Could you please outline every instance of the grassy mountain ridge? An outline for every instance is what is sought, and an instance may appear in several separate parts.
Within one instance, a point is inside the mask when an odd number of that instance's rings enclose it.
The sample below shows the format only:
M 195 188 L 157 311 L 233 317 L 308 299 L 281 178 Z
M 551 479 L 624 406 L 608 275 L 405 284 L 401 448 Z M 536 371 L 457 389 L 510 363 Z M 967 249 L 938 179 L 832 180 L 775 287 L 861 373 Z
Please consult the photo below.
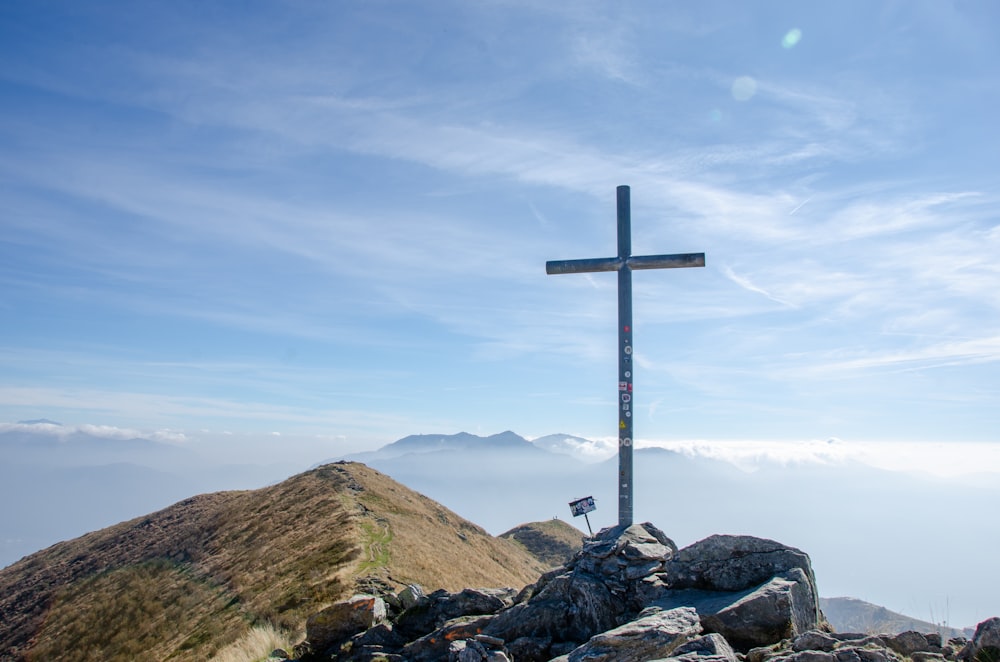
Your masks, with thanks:
M 537 578 L 544 566 L 517 544 L 497 538 L 422 495 L 361 464 L 339 463 L 322 466 L 260 490 L 214 493 L 187 499 L 166 509 L 49 547 L 0 571 L 0 660 L 100 659 L 109 660 L 206 658 L 257 624 L 272 623 L 289 631 L 299 631 L 308 615 L 350 594 L 360 585 L 375 583 L 397 587 L 418 582 L 428 589 L 457 590 L 466 586 L 521 586 Z
M 574 554 L 582 549 L 583 533 L 571 525 L 559 519 L 523 524 L 503 533 L 498 537 L 514 540 L 542 562 L 554 567 L 566 564 Z
M 964 637 L 971 638 L 974 633 L 974 628 L 959 629 L 918 619 L 895 612 L 881 606 L 869 603 L 859 599 L 846 597 L 820 598 L 821 609 L 829 622 L 839 632 L 880 633 L 897 634 L 908 631 L 915 631 L 923 633 L 934 632 L 941 634 L 944 639 L 955 637 Z

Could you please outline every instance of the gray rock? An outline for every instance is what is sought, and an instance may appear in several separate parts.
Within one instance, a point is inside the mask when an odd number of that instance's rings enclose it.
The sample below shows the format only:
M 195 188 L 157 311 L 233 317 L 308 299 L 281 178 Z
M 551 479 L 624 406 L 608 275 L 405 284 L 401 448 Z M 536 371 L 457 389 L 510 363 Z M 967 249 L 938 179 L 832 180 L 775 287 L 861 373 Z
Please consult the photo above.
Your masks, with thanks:
M 351 598 L 334 604 L 308 618 L 306 624 L 306 640 L 310 649 L 316 652 L 322 652 L 340 644 L 352 636 L 362 632 L 386 620 L 386 605 L 380 597 L 368 595 L 356 595 Z
M 692 608 L 681 608 L 676 610 L 654 612 L 618 627 L 594 636 L 585 644 L 572 651 L 568 657 L 568 662 L 638 662 L 670 656 L 675 649 L 697 637 L 702 632 L 697 613 Z
M 400 615 L 396 623 L 396 629 L 405 637 L 411 640 L 429 633 L 440 627 L 449 620 L 465 616 L 494 614 L 513 604 L 517 591 L 512 588 L 467 588 L 454 594 L 441 590 L 416 600 L 414 604 Z
M 739 658 L 725 638 L 715 632 L 694 639 L 680 646 L 674 650 L 669 659 L 675 662 L 739 662 Z
M 763 647 L 756 647 L 749 650 L 744 656 L 745 662 L 767 662 L 774 658 L 787 653 L 787 650 L 781 645 L 774 645 Z M 788 642 L 782 642 L 783 645 Z
M 472 639 L 455 641 L 449 645 L 448 654 L 448 662 L 511 662 L 511 658 L 502 648 L 498 650 L 494 643 L 482 635 L 478 635 Z
M 838 661 L 844 660 L 846 655 L 852 655 L 862 662 L 898 662 L 901 658 L 892 651 L 886 648 L 862 647 L 848 647 L 839 649 L 836 652 L 838 656 Z
M 485 634 L 476 634 L 474 639 L 485 646 L 498 649 L 503 647 L 505 643 L 503 639 Z
M 667 581 L 672 588 L 679 589 L 690 588 L 717 591 L 742 591 L 759 585 L 778 575 L 794 568 L 800 568 L 815 586 L 810 559 L 807 554 L 799 550 L 770 540 L 746 536 L 714 535 L 679 550 L 666 564 Z
M 910 657 L 913 662 L 942 662 L 947 659 L 944 654 L 922 651 L 915 651 Z
M 434 662 L 448 658 L 450 645 L 459 640 L 472 640 L 476 635 L 481 633 L 485 627 L 494 616 L 489 615 L 465 616 L 450 620 L 437 630 L 405 645 L 402 650 L 403 657 L 414 662 Z M 475 642 L 476 646 L 482 648 L 482 644 Z
M 661 569 L 665 561 L 677 552 L 677 547 L 665 534 L 650 523 L 632 524 L 627 528 L 613 527 L 605 529 L 592 538 L 585 540 L 583 548 L 570 564 L 574 568 L 589 573 L 611 577 L 619 575 L 630 567 L 646 568 L 646 570 L 630 570 L 631 578 L 637 578 Z
M 420 585 L 410 584 L 397 594 L 397 598 L 403 610 L 411 608 L 421 600 L 426 598 L 426 594 Z
M 801 651 L 789 655 L 770 658 L 771 662 L 840 662 L 834 653 L 819 651 Z
M 720 633 L 735 647 L 743 650 L 775 643 L 817 628 L 818 599 L 806 574 L 800 568 L 793 568 L 740 597 L 730 604 L 714 613 L 702 613 L 702 623 L 706 631 Z
M 448 619 L 468 615 L 494 614 L 501 610 L 512 605 L 518 592 L 512 588 L 466 588 L 459 592 L 451 595 L 440 603 L 440 613 Z
M 916 631 L 908 631 L 895 635 L 882 637 L 888 647 L 903 656 L 908 657 L 918 651 L 931 652 L 931 645 L 926 636 Z
M 975 660 L 979 662 L 997 662 L 1000 658 L 1000 617 L 994 617 L 978 624 L 972 640 L 968 642 L 959 654 L 959 658 L 965 660 Z
M 899 662 L 903 659 L 898 654 L 887 648 L 882 640 L 876 637 L 870 638 L 864 646 L 857 646 L 852 642 L 839 642 L 832 636 L 825 638 L 812 636 L 816 634 L 822 635 L 826 633 L 808 633 L 792 640 L 785 640 L 776 645 L 754 648 L 745 655 L 746 662 Z M 812 641 L 828 647 L 831 639 L 836 642 L 833 650 L 795 650 Z M 861 635 L 850 635 L 856 637 Z
M 522 637 L 506 643 L 506 648 L 513 660 L 519 662 L 539 660 L 548 660 L 552 657 L 551 652 L 552 641 L 550 637 Z
M 817 630 L 810 630 L 795 637 L 792 642 L 792 650 L 797 651 L 814 650 L 830 652 L 840 643 L 838 639 L 827 633 Z
M 562 574 L 548 582 L 542 590 L 531 597 L 527 602 L 516 605 L 499 613 L 483 633 L 512 642 L 522 638 L 546 638 L 554 642 L 584 642 L 594 635 L 616 627 L 619 609 L 605 583 L 595 576 L 580 572 Z
M 794 568 L 750 590 L 735 592 L 708 591 L 691 589 L 666 592 L 655 604 L 666 610 L 689 605 L 697 610 L 706 631 L 722 634 L 732 646 L 744 652 L 757 647 L 765 647 L 818 628 L 818 602 L 813 585 L 799 568 Z
M 399 649 L 408 642 L 398 633 L 394 629 L 391 623 L 380 623 L 355 636 L 350 639 L 352 650 L 359 647 L 368 646 L 377 646 L 384 650 L 389 649 Z

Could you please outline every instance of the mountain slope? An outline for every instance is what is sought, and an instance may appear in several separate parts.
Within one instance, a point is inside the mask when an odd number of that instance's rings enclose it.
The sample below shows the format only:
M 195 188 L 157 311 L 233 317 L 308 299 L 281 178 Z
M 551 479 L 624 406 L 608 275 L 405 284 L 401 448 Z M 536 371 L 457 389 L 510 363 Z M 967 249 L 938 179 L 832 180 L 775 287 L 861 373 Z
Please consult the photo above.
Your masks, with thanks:
M 820 606 L 827 619 L 837 632 L 845 632 L 897 634 L 908 631 L 915 631 L 923 633 L 934 632 L 940 633 L 944 639 L 955 637 L 971 637 L 974 632 L 971 628 L 962 630 L 909 617 L 892 611 L 886 608 L 853 598 L 840 597 L 836 598 L 820 598 Z
M 500 538 L 513 540 L 520 544 L 535 557 L 547 565 L 554 567 L 566 564 L 573 555 L 582 549 L 583 536 L 582 532 L 571 525 L 559 519 L 522 524 L 500 535 Z
M 427 589 L 509 585 L 519 587 L 535 579 L 544 567 L 521 547 L 509 541 L 497 539 L 438 504 L 362 464 L 340 463 L 320 467 L 261 490 L 209 494 L 185 500 L 159 512 L 52 546 L 0 570 L 0 660 L 43 659 L 202 659 L 234 640 L 254 624 L 270 622 L 290 630 L 300 629 L 307 615 L 353 592 L 357 585 L 419 583 Z

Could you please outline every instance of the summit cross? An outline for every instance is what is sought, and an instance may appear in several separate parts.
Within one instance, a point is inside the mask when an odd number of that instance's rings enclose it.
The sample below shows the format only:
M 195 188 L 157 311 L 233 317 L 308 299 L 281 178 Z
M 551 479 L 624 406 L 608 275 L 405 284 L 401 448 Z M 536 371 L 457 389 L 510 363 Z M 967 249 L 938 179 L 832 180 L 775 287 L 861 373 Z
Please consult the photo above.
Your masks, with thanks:
M 633 392 L 632 295 L 631 270 L 670 268 L 705 267 L 705 253 L 640 256 L 631 256 L 631 231 L 630 190 L 629 186 L 618 186 L 617 191 L 617 229 L 618 253 L 617 257 L 551 261 L 546 262 L 546 274 L 557 274 L 618 271 L 618 334 L 619 356 L 618 402 L 619 412 L 619 525 L 626 528 L 633 523 L 633 417 L 634 405 Z

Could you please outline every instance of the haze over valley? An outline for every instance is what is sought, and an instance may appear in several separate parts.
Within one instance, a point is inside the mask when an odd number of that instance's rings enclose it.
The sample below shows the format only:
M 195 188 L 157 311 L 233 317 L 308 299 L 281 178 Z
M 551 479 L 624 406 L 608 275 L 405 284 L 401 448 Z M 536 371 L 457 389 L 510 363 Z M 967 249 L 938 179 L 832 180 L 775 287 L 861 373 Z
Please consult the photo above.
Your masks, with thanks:
M 823 597 L 856 597 L 925 620 L 963 628 L 996 611 L 1000 584 L 979 570 L 990 565 L 1000 534 L 983 516 L 1000 508 L 1000 476 L 984 448 L 978 474 L 958 473 L 962 466 L 938 467 L 938 472 L 892 471 L 869 463 L 885 463 L 893 452 L 913 461 L 923 451 L 932 462 L 934 448 L 897 444 L 887 448 L 830 440 L 795 444 L 760 444 L 751 455 L 746 447 L 701 444 L 679 445 L 677 450 L 651 447 L 636 449 L 636 521 L 653 521 L 681 545 L 718 533 L 745 534 L 774 539 L 807 551 L 812 557 Z M 246 464 L 219 463 L 195 444 L 137 438 L 126 439 L 114 428 L 66 429 L 49 421 L 0 426 L 0 498 L 17 506 L 0 514 L 4 566 L 44 546 L 156 510 L 197 493 L 260 487 L 327 461 L 350 459 L 362 462 L 439 502 L 496 535 L 522 523 L 559 517 L 586 532 L 584 518 L 571 518 L 567 503 L 574 498 L 594 495 L 599 509 L 589 515 L 594 530 L 617 522 L 614 448 L 605 442 L 568 435 L 547 435 L 531 442 L 509 431 L 486 437 L 466 433 L 410 436 L 372 450 L 324 456 L 313 447 L 289 444 L 270 455 L 246 456 Z M 940 544 L 919 544 L 920 540 L 941 540 Z

